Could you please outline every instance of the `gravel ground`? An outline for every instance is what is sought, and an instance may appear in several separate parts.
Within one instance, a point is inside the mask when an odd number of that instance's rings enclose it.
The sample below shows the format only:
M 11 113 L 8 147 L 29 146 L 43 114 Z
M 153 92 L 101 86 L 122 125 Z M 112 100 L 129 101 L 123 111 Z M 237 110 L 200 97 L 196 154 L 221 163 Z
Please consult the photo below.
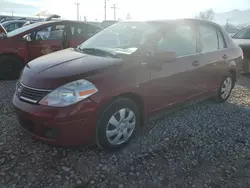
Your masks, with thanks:
M 209 187 L 213 188 L 222 187 L 235 187 L 239 188 L 250 187 L 250 82 L 250 78 L 240 78 L 231 98 L 228 103 L 218 104 L 209 101 L 205 101 L 168 114 L 163 118 L 149 123 L 142 134 L 136 138 L 125 148 L 118 152 L 108 153 L 97 148 L 66 149 L 49 146 L 36 141 L 24 134 L 16 127 L 17 123 L 11 104 L 11 100 L 15 86 L 15 82 L 0 82 L 0 188 L 19 187 L 45 188 L 50 187 L 57 188 L 90 187 L 105 188 L 147 187 L 152 188 L 171 187 Z

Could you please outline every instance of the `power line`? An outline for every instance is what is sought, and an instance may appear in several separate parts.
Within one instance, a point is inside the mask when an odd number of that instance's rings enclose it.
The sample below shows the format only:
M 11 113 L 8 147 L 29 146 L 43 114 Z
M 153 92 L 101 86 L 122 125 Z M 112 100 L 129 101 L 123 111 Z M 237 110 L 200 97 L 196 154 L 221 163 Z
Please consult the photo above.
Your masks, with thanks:
M 114 20 L 116 20 L 116 10 L 117 8 L 115 3 L 111 8 L 114 9 Z
M 80 18 L 79 17 L 79 9 L 80 3 L 75 3 L 77 6 L 77 20 L 78 22 Z

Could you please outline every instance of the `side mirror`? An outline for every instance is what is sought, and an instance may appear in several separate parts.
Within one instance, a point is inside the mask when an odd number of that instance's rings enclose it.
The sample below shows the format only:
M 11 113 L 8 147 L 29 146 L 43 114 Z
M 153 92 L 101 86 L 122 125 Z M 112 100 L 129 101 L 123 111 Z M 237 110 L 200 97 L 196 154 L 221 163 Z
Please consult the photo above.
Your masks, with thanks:
M 31 42 L 32 41 L 30 35 L 26 35 L 22 37 L 22 40 L 29 42 Z
M 0 24 L 0 39 L 4 39 L 7 38 L 7 32 L 4 27 Z
M 172 62 L 176 60 L 177 56 L 176 57 L 176 52 L 174 51 L 158 51 L 160 52 L 155 52 L 154 55 L 154 57 L 158 60 L 166 62 Z
M 4 39 L 8 37 L 7 36 L 6 33 L 2 32 L 0 32 L 0 39 Z

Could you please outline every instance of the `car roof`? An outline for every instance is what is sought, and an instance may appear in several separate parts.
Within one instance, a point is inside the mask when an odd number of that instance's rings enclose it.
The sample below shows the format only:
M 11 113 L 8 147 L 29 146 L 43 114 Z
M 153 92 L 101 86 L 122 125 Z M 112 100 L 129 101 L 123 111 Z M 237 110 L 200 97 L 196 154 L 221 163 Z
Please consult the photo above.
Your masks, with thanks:
M 204 23 L 211 24 L 217 26 L 221 27 L 220 26 L 220 25 L 211 21 L 204 20 L 191 18 L 184 18 L 182 19 L 172 19 L 156 20 L 149 20 L 143 21 L 137 20 L 139 21 L 135 20 L 123 21 L 121 22 L 146 22 L 144 23 L 148 22 L 155 23 L 153 22 L 158 23 L 164 23 L 179 22 L 184 21 L 195 22 Z
M 14 23 L 24 23 L 28 21 L 29 20 L 11 20 L 7 21 L 1 23 L 3 24 L 7 24 Z
M 23 22 L 25 23 L 29 21 L 31 22 L 40 23 L 37 27 L 39 26 L 48 24 L 53 23 L 61 23 L 65 22 L 76 23 L 83 23 L 91 25 L 98 27 L 99 27 L 101 26 L 97 26 L 97 25 L 82 21 L 78 21 L 66 20 L 59 20 L 43 21 L 39 21 L 41 22 L 37 21 L 23 20 L 10 20 L 12 21 L 7 21 L 0 24 L 6 23 L 9 22 L 7 23 L 16 22 Z
M 101 28 L 102 27 L 96 24 L 91 23 L 83 21 L 79 21 L 69 20 L 55 20 L 51 21 L 45 21 L 42 23 L 54 23 L 52 22 L 57 23 L 63 22 L 61 23 L 65 22 L 77 24 L 79 23 L 80 24 L 86 24 Z

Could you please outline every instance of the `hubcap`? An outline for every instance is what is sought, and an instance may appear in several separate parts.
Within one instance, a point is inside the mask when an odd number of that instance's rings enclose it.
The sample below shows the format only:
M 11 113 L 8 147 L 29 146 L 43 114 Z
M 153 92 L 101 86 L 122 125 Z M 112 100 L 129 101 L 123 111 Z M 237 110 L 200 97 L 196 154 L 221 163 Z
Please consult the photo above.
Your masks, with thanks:
M 114 145 L 119 145 L 127 141 L 131 136 L 134 131 L 136 123 L 136 119 L 135 114 L 132 110 L 127 108 L 122 108 L 124 109 L 121 109 L 115 113 L 113 115 L 110 119 L 107 126 L 106 131 L 106 137 L 111 144 Z
M 228 78 L 224 80 L 221 90 L 221 97 L 224 99 L 226 99 L 230 94 L 232 87 L 232 80 L 229 76 Z

